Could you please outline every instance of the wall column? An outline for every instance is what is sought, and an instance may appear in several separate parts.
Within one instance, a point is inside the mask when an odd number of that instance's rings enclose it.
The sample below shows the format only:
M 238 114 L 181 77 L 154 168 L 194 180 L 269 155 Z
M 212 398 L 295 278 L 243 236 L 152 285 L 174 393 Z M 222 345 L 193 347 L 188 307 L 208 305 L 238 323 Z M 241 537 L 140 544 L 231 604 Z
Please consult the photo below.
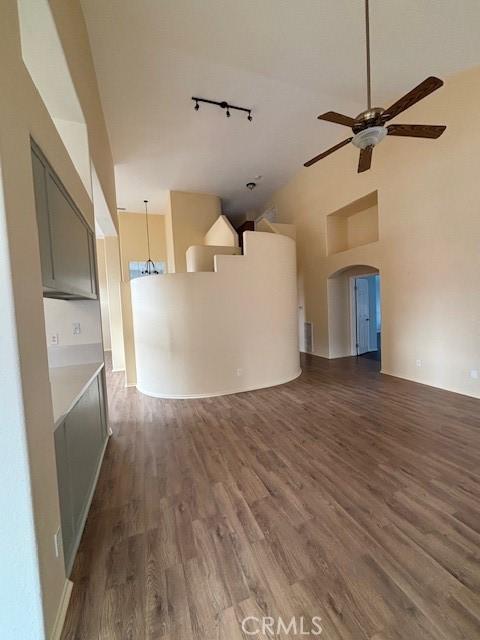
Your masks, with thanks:
M 105 236 L 105 252 L 106 268 L 110 322 L 110 331 L 112 355 L 112 366 L 114 371 L 123 371 L 125 368 L 125 354 L 124 349 L 123 326 L 121 291 L 120 285 L 121 281 L 121 273 L 119 243 L 117 236 Z

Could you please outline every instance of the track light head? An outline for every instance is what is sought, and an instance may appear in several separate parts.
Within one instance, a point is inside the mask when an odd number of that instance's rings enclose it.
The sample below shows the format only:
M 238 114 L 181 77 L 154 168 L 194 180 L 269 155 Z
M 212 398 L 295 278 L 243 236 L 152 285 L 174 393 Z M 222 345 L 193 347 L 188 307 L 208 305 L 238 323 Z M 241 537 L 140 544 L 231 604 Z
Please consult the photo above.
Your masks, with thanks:
M 198 111 L 200 107 L 199 108 L 199 104 L 198 101 L 196 101 L 194 109 L 197 111 Z
M 231 115 L 229 110 L 227 107 L 226 116 L 228 119 Z
M 251 110 L 250 112 L 249 110 L 247 119 L 251 122 L 253 119 L 252 115 L 251 114 Z

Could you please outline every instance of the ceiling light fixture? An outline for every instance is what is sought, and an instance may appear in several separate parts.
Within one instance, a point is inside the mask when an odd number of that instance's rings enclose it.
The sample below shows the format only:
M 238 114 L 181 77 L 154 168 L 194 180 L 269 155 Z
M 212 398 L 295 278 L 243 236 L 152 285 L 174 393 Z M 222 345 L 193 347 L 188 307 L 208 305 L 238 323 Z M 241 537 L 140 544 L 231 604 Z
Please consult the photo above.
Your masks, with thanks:
M 222 109 L 226 110 L 226 118 L 231 116 L 230 110 L 232 109 L 240 111 L 247 113 L 247 118 L 250 123 L 253 119 L 252 112 L 251 108 L 247 108 L 233 105 L 225 101 L 216 101 L 208 99 L 197 97 L 190 98 L 196 103 L 194 108 L 197 112 L 199 109 L 199 101 L 208 104 L 220 107 Z
M 248 182 L 246 185 L 247 188 L 251 191 L 253 191 L 257 185 L 256 184 L 255 182 Z
M 146 232 L 147 242 L 148 258 L 142 271 L 142 275 L 155 275 L 160 273 L 156 270 L 154 262 L 151 260 L 150 245 L 149 231 L 148 216 L 148 200 L 144 200 L 145 208 Z
M 363 111 L 355 118 L 331 111 L 319 115 L 318 119 L 348 127 L 352 129 L 353 135 L 306 162 L 303 166 L 308 167 L 350 143 L 360 149 L 358 168 L 358 174 L 371 168 L 373 148 L 387 136 L 396 136 L 435 139 L 442 135 L 446 128 L 445 125 L 401 124 L 392 124 L 387 126 L 386 123 L 438 89 L 443 85 L 443 81 L 436 77 L 430 76 L 386 109 L 379 107 L 372 107 L 371 88 L 370 18 L 369 0 L 365 0 L 365 33 L 366 55 L 367 109 Z

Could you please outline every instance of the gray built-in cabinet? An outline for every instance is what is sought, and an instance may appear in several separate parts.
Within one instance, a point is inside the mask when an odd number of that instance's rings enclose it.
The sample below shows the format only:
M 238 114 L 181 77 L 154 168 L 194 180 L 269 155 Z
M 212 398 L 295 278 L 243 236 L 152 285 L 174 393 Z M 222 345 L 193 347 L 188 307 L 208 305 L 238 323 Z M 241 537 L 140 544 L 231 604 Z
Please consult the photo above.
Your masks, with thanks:
M 66 571 L 70 573 L 77 548 L 82 534 L 94 487 L 101 457 L 108 437 L 104 393 L 104 378 L 101 371 L 90 384 L 85 392 L 55 431 L 55 446 L 62 532 L 62 537 Z
M 44 296 L 69 299 L 97 298 L 95 263 L 95 240 L 94 235 L 38 146 L 32 140 L 32 163 L 40 251 Z
M 98 290 L 96 268 L 95 239 L 92 231 L 36 143 L 32 139 L 31 149 L 34 189 L 44 297 L 52 297 L 71 300 L 80 299 L 96 299 Z M 86 519 L 108 434 L 106 409 L 105 378 L 103 366 L 99 364 L 95 374 L 82 394 L 57 427 L 54 434 L 63 547 L 66 571 L 70 573 Z

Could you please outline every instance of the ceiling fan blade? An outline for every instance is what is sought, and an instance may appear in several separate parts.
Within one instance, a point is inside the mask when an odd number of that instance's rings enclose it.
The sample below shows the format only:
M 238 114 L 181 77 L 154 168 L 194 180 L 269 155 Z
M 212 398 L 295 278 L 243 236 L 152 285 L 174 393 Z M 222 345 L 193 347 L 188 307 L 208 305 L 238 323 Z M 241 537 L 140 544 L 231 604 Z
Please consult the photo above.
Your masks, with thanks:
M 348 116 L 331 111 L 325 113 L 318 116 L 318 119 L 346 126 L 351 127 L 355 124 L 355 120 Z
M 388 125 L 388 135 L 425 138 L 430 138 L 435 139 L 441 136 L 447 127 L 443 125 L 421 125 L 399 124 Z
M 361 173 L 365 171 L 370 169 L 371 165 L 372 157 L 373 147 L 374 146 L 370 145 L 365 148 L 360 150 L 359 160 L 357 173 Z
M 387 109 L 385 111 L 382 117 L 384 121 L 390 120 L 436 90 L 443 86 L 443 82 L 441 79 L 431 76 L 422 82 Z
M 351 142 L 352 136 L 334 146 L 322 153 L 316 156 L 304 164 L 305 167 L 308 167 L 339 149 Z

